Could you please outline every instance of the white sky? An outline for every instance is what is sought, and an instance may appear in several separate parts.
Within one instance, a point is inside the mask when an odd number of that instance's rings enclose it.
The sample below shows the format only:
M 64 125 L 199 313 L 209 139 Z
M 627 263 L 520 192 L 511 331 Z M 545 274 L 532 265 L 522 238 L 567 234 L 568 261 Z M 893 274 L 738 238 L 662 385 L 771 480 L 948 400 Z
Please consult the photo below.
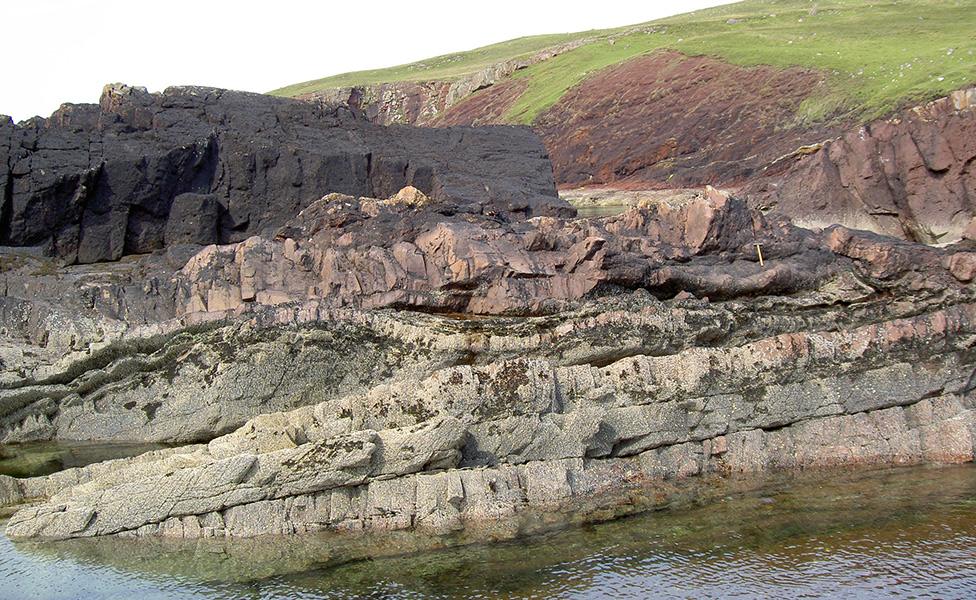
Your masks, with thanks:
M 527 35 L 577 31 L 631 24 L 729 2 L 712 0 L 659 1 L 570 0 L 535 2 L 528 0 L 497 0 L 479 3 L 442 0 L 344 2 L 281 0 L 5 0 L 0 7 L 0 53 L 6 64 L 0 85 L 0 112 L 21 120 L 37 114 L 47 116 L 63 102 L 96 102 L 104 83 L 119 82 L 144 86 L 155 92 L 171 85 L 193 84 L 260 92 L 337 73 L 396 65 Z

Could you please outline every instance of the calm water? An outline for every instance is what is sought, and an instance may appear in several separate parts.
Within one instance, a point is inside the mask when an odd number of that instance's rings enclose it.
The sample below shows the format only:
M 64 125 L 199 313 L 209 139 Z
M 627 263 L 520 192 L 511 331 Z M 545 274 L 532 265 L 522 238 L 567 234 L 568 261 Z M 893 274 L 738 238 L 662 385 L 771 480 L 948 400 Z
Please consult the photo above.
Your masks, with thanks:
M 612 216 L 625 212 L 630 206 L 622 205 L 588 205 L 576 207 L 579 218 L 590 218 Z
M 165 445 L 139 443 L 130 444 L 87 442 L 33 442 L 21 444 L 0 445 L 0 474 L 16 477 L 27 477 L 45 475 L 73 467 L 80 467 L 95 463 L 113 459 L 134 456 L 150 451 L 166 447 Z
M 192 544 L 111 540 L 45 544 L 0 542 L 0 597 L 9 598 L 554 598 L 734 597 L 739 598 L 975 598 L 976 586 L 976 466 L 880 471 L 856 476 L 806 477 L 802 480 L 767 482 L 760 491 L 723 497 L 702 507 L 689 506 L 492 546 L 467 546 L 394 558 L 376 557 L 416 538 L 391 538 L 371 544 L 333 536 L 239 541 L 227 547 L 221 543 Z

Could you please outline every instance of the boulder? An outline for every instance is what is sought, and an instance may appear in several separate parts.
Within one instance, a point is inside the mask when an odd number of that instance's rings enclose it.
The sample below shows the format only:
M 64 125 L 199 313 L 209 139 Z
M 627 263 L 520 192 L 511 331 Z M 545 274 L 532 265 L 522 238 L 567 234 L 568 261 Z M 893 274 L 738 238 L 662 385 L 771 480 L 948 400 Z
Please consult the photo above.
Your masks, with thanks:
M 406 186 L 386 201 L 392 205 L 404 205 L 416 208 L 420 208 L 430 204 L 430 198 L 425 194 L 413 186 Z
M 976 252 L 959 252 L 951 256 L 948 262 L 948 267 L 953 276 L 961 282 L 967 283 L 976 279 Z

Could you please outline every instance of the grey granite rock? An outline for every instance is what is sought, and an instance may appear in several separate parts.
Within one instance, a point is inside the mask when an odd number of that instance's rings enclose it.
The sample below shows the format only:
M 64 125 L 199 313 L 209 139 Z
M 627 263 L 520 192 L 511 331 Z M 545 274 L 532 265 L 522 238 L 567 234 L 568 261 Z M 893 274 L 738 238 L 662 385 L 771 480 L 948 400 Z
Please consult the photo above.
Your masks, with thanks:
M 364 394 L 353 394 L 308 407 L 256 417 L 236 431 L 188 452 L 169 451 L 121 461 L 87 474 L 60 476 L 74 483 L 48 484 L 49 500 L 16 512 L 6 530 L 12 538 L 62 538 L 108 535 L 199 537 L 287 534 L 324 530 L 427 530 L 438 533 L 479 527 L 531 509 L 561 513 L 580 505 L 595 516 L 628 493 L 647 494 L 692 476 L 843 466 L 967 462 L 973 460 L 976 425 L 972 341 L 976 335 L 976 304 L 962 304 L 921 316 L 884 321 L 849 330 L 783 334 L 729 347 L 689 348 L 670 355 L 624 357 L 606 366 L 553 364 L 541 359 L 515 358 L 486 365 L 444 367 L 423 380 L 385 383 Z M 41 490 L 44 486 L 26 479 L 24 487 Z

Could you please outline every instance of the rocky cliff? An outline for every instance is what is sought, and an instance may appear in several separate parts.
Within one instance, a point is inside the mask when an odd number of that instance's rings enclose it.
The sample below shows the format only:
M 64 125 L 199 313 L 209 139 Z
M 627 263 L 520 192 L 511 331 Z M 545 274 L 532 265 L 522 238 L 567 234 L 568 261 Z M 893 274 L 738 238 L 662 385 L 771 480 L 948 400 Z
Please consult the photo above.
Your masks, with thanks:
M 944 98 L 862 125 L 850 118 L 811 122 L 797 118 L 803 105 L 825 91 L 829 74 L 815 69 L 737 66 L 715 58 L 660 51 L 616 64 L 588 75 L 532 121 L 552 159 L 556 182 L 563 189 L 593 186 L 626 189 L 652 189 L 712 185 L 737 189 L 757 207 L 774 209 L 808 226 L 844 225 L 928 243 L 955 242 L 976 214 L 976 182 L 972 177 L 974 91 L 968 87 Z M 346 102 L 375 122 L 410 122 L 440 126 L 498 124 L 511 120 L 509 112 L 526 90 L 526 79 L 483 76 L 479 87 L 463 86 L 463 95 L 448 82 L 422 83 L 402 82 L 320 93 L 311 97 Z
M 209 442 L 27 480 L 0 479 L 6 503 L 42 500 L 12 517 L 7 531 L 12 537 L 163 536 L 245 536 L 331 530 L 416 530 L 437 533 L 519 526 L 520 518 L 548 513 L 550 520 L 602 518 L 663 503 L 690 478 L 819 467 L 971 461 L 974 449 L 975 252 L 971 240 L 942 250 L 837 227 L 817 233 L 771 219 L 718 192 L 631 210 L 615 218 L 568 220 L 545 217 L 516 222 L 451 210 L 410 191 L 385 201 L 333 195 L 314 203 L 269 237 L 206 248 L 175 269 L 161 255 L 128 261 L 170 283 L 139 289 L 113 287 L 119 278 L 74 265 L 57 273 L 62 298 L 82 289 L 95 298 L 163 296 L 173 301 L 137 325 L 96 305 L 49 306 L 53 320 L 30 324 L 8 352 L 2 402 L 4 439 L 130 439 Z M 41 331 L 59 318 L 92 323 L 71 349 L 44 348 L 56 336 Z M 6 286 L 31 305 L 29 286 Z M 17 279 L 37 267 L 26 258 Z M 461 313 L 441 316 L 407 309 Z
M 795 222 L 809 226 L 825 226 L 835 223 L 928 243 L 946 243 L 958 240 L 969 225 L 976 220 L 976 88 L 966 88 L 943 98 L 902 112 L 890 118 L 869 123 L 801 153 L 786 158 L 787 170 L 780 175 L 751 182 L 744 191 L 758 207 L 789 215 Z
M 437 200 L 456 201 L 466 210 L 533 215 L 573 214 L 570 208 L 555 198 L 551 169 L 544 148 L 530 132 L 521 128 L 423 130 L 409 127 L 383 128 L 355 117 L 348 110 L 258 95 L 205 88 L 171 88 L 159 95 L 122 85 L 107 87 L 98 105 L 66 105 L 50 117 L 16 124 L 0 119 L 0 245 L 36 246 L 66 262 L 88 263 L 113 260 L 178 244 L 228 243 L 277 227 L 311 202 L 330 192 L 386 197 L 410 184 Z
M 532 123 L 552 156 L 557 183 L 561 186 L 612 185 L 632 187 L 727 186 L 745 181 L 777 158 L 843 130 L 843 125 L 799 125 L 794 118 L 802 102 L 824 88 L 825 74 L 811 69 L 744 68 L 713 58 L 660 51 L 597 71 L 572 88 Z M 398 82 L 326 90 L 298 97 L 302 99 L 349 106 L 367 119 L 381 124 L 398 123 L 437 126 L 504 124 L 510 121 L 508 111 L 524 92 L 527 81 L 510 76 L 519 69 L 574 48 L 558 46 L 529 60 L 500 63 L 477 73 L 450 81 Z
M 456 139 L 457 174 L 447 157 L 433 169 L 440 186 L 378 194 L 381 180 L 363 179 L 375 196 L 324 192 L 312 180 L 286 192 L 294 199 L 319 188 L 318 199 L 283 202 L 252 178 L 241 187 L 177 193 L 211 198 L 216 211 L 182 209 L 153 252 L 90 264 L 62 264 L 25 247 L 0 251 L 0 444 L 40 440 L 153 441 L 182 446 L 29 479 L 0 478 L 0 505 L 24 504 L 6 527 L 10 537 L 235 537 L 333 530 L 467 532 L 473 536 L 523 532 L 528 520 L 544 525 L 600 519 L 664 504 L 692 482 L 779 470 L 973 461 L 976 435 L 976 234 L 941 248 L 836 226 L 812 231 L 715 189 L 643 199 L 621 215 L 581 220 L 554 196 L 548 163 L 531 134 L 522 129 L 392 130 L 323 112 L 321 125 L 303 104 L 273 102 L 274 111 L 298 110 L 311 129 L 352 140 L 386 140 L 391 146 L 371 146 L 373 159 L 386 148 Z M 262 219 L 215 244 L 165 243 L 170 228 L 192 228 L 199 214 L 225 215 L 228 197 L 258 199 Z M 225 92 L 199 98 L 185 89 L 153 98 L 134 91 L 135 107 L 182 98 L 208 116 L 226 107 Z M 103 205 L 129 211 L 136 192 L 95 179 Z M 53 156 L 34 148 L 27 180 L 45 175 Z M 332 173 L 329 156 L 304 154 L 302 172 Z M 229 170 L 248 159 L 216 149 Z M 133 130 L 147 144 L 161 134 L 156 126 Z M 271 120 L 263 131 L 303 132 Z M 403 151 L 404 165 L 432 155 Z M 48 207 L 58 224 L 85 216 L 63 215 Z M 72 176 L 66 187 L 88 193 Z M 158 173 L 183 172 L 168 162 Z

